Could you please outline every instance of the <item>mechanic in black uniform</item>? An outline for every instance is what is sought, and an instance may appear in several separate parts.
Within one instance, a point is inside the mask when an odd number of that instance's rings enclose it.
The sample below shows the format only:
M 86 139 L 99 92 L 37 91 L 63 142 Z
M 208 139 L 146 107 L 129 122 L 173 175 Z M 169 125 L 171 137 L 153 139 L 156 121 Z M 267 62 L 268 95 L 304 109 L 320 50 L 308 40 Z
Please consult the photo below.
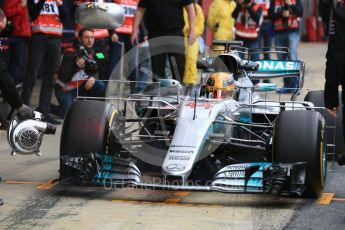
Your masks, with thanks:
M 28 106 L 24 104 L 21 98 L 16 89 L 16 87 L 15 83 L 13 79 L 10 75 L 7 69 L 7 65 L 3 59 L 2 52 L 0 52 L 0 89 L 5 100 L 9 103 L 12 108 L 17 110 L 19 116 L 22 120 L 27 119 L 29 119 L 33 117 L 33 110 Z M 6 26 L 7 20 L 5 15 L 3 11 L 0 9 L 0 33 Z M 0 199 L 0 205 L 3 205 L 3 201 L 4 200 Z M 2 118 L 1 117 L 0 123 L 3 123 L 4 119 Z M 1 39 L 0 41 L 0 50 L 1 48 Z
M 184 25 L 183 8 L 186 7 L 188 15 L 189 25 L 188 42 L 191 46 L 195 41 L 195 9 L 192 0 L 140 0 L 135 16 L 134 24 L 131 41 L 133 43 L 138 40 L 139 26 L 143 16 L 148 32 L 148 37 L 151 39 L 163 36 L 174 36 L 181 37 L 181 39 L 173 40 L 179 44 L 165 44 L 159 48 L 167 52 L 162 52 L 154 48 L 154 44 L 150 43 L 151 63 L 152 64 L 153 80 L 160 78 L 165 78 L 165 68 L 166 58 L 168 55 L 173 77 L 173 78 L 182 82 L 184 73 L 185 57 L 185 50 L 183 29 Z M 174 67 L 176 63 L 177 68 Z
M 324 100 L 325 106 L 330 114 L 335 117 L 339 108 L 339 103 L 338 88 L 340 84 L 342 87 L 342 102 L 345 102 L 345 91 L 344 87 L 345 83 L 345 7 L 342 1 L 338 2 L 339 6 L 334 12 L 334 20 L 331 27 L 329 36 L 328 49 L 326 56 L 326 66 L 325 77 L 326 79 L 324 93 Z M 343 154 L 338 156 L 338 163 L 341 165 L 345 164 L 345 155 Z M 343 133 L 345 133 L 345 124 L 343 120 Z M 342 106 L 343 115 L 345 113 L 345 109 L 343 105 Z

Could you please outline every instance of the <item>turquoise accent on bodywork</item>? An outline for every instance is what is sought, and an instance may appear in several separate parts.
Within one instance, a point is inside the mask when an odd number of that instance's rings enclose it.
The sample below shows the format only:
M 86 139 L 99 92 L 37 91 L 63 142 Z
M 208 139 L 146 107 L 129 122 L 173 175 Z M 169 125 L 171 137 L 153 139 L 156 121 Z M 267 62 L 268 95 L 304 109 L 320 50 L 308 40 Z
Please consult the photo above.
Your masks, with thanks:
M 255 62 L 259 64 L 258 72 L 265 72 L 280 73 L 283 75 L 294 75 L 298 74 L 301 68 L 301 62 L 299 61 L 287 61 L 269 60 L 261 60 L 259 61 Z
M 221 129 L 225 127 L 225 125 L 220 123 L 213 123 L 213 133 L 218 133 Z M 216 120 L 223 121 L 225 120 L 222 116 L 218 115 L 216 118 Z
M 240 114 L 239 121 L 244 123 L 248 123 L 248 124 L 252 122 L 251 115 L 246 113 L 247 114 Z
M 267 92 L 271 91 L 275 91 L 277 89 L 277 85 L 273 83 L 260 83 L 258 84 L 257 85 L 257 89 L 260 91 L 265 91 L 263 92 L 269 91 Z
M 247 186 L 247 190 L 245 191 L 258 191 L 258 187 L 259 188 L 263 187 L 263 171 L 267 168 L 272 166 L 272 163 L 266 162 L 255 162 L 251 163 L 248 163 L 234 164 L 244 166 L 244 168 L 256 166 L 260 166 L 258 170 L 252 174 L 248 181 L 246 185 Z M 102 168 L 100 172 L 96 174 L 94 182 L 98 184 L 107 185 L 111 182 L 111 178 L 113 174 L 114 173 L 108 172 L 112 170 L 112 165 L 113 157 L 106 154 L 101 153 L 97 153 L 98 157 L 102 159 Z M 240 181 L 242 180 L 244 185 L 244 177 L 243 179 L 239 178 L 236 179 Z
M 113 157 L 109 155 L 102 153 L 97 153 L 98 157 L 101 158 L 102 163 L 102 167 L 100 171 L 96 173 L 95 178 L 94 178 L 96 183 L 104 184 L 107 181 L 105 180 L 111 178 L 112 174 L 110 171 L 112 169 L 112 165 Z
M 266 168 L 271 166 L 272 164 L 268 162 L 261 162 L 257 163 L 248 163 L 243 165 L 248 165 L 248 167 L 256 166 L 260 166 L 260 168 L 254 173 L 252 175 L 249 180 L 248 179 L 247 186 L 250 188 L 247 188 L 247 191 L 249 191 L 252 189 L 249 187 L 263 187 L 263 170 Z M 254 192 L 257 189 L 253 189 Z
M 259 170 L 263 170 L 268 167 L 272 166 L 272 163 L 268 162 L 254 162 L 250 163 L 245 163 L 240 165 L 248 165 L 249 167 L 254 166 L 260 166 Z
M 167 87 L 178 86 L 178 84 L 180 84 L 177 80 L 169 79 L 161 79 L 157 80 L 159 81 L 159 86 L 162 87 Z

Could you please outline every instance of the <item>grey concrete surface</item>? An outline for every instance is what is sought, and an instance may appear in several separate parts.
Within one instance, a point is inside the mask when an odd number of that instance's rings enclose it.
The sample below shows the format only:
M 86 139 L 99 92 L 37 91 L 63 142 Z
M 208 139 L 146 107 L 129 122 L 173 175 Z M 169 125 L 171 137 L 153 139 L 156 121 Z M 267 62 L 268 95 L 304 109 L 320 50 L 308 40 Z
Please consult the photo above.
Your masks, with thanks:
M 173 191 L 161 191 L 125 189 L 107 190 L 101 187 L 68 187 L 58 184 L 52 187 L 49 181 L 58 177 L 59 158 L 59 144 L 61 129 L 60 125 L 55 136 L 45 136 L 42 148 L 42 156 L 10 156 L 10 149 L 6 141 L 6 133 L 0 133 L 0 175 L 2 179 L 0 186 L 0 197 L 4 199 L 5 204 L 0 207 L 0 229 L 148 229 L 272 229 L 345 229 L 345 201 L 332 201 L 329 205 L 319 205 L 315 199 L 290 198 L 265 195 L 231 194 L 196 192 L 177 194 Z M 321 43 L 313 44 L 301 43 L 299 50 L 300 58 L 307 61 L 306 78 L 305 87 L 312 89 L 323 89 L 326 45 Z M 345 169 L 336 166 L 334 170 L 329 170 L 327 184 L 324 191 L 333 193 L 338 198 L 345 198 Z M 48 189 L 38 189 L 39 185 Z

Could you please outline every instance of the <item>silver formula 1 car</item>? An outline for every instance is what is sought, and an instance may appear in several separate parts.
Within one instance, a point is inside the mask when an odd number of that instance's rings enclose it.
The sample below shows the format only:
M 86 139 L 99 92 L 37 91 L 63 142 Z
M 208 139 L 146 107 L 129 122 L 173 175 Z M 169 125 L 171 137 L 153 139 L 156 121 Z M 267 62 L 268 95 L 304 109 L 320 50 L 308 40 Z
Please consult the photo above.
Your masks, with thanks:
M 224 43 L 225 53 L 200 63 L 199 67 L 207 72 L 200 87 L 185 88 L 176 80 L 163 79 L 148 85 L 144 93 L 139 95 L 125 95 L 130 82 L 116 81 L 108 82 L 111 93 L 103 100 L 79 100 L 74 103 L 66 115 L 61 137 L 60 156 L 60 181 L 66 183 L 89 184 L 98 184 L 110 187 L 132 186 L 138 188 L 213 191 L 236 193 L 270 193 L 288 195 L 294 194 L 309 196 L 317 196 L 324 186 L 326 177 L 326 158 L 327 148 L 325 120 L 311 101 L 295 101 L 300 89 L 295 89 L 290 100 L 276 99 L 272 96 L 259 96 L 258 91 L 276 90 L 273 84 L 253 86 L 252 79 L 295 77 L 299 78 L 299 87 L 303 87 L 304 61 L 262 60 L 251 62 L 241 54 L 251 51 L 233 48 L 237 43 Z

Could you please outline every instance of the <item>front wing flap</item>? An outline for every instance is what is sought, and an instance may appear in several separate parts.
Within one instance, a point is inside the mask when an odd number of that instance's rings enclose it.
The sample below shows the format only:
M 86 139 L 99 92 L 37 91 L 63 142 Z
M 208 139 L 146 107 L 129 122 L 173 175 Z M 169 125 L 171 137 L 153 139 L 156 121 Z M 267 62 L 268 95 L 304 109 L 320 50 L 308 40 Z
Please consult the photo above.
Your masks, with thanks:
M 286 194 L 296 194 L 300 195 L 304 192 L 305 174 L 306 163 L 278 164 L 274 164 L 267 162 L 259 162 L 257 163 L 248 163 L 228 165 L 217 172 L 210 186 L 215 190 L 223 192 L 254 192 Z
M 306 163 L 302 162 L 287 164 L 264 162 L 234 164 L 226 166 L 217 172 L 211 181 L 202 185 L 189 180 L 171 184 L 169 181 L 163 178 L 154 182 L 151 180 L 145 181 L 143 175 L 134 162 L 129 159 L 123 159 L 118 157 L 99 154 L 92 154 L 84 158 L 80 156 L 71 156 L 64 160 L 64 167 L 69 169 L 71 180 L 66 180 L 82 183 L 89 183 L 101 185 L 109 187 L 123 187 L 130 186 L 139 188 L 154 189 L 177 190 L 208 191 L 215 191 L 227 193 L 269 193 L 287 195 L 291 194 L 302 195 L 305 189 L 305 181 Z

